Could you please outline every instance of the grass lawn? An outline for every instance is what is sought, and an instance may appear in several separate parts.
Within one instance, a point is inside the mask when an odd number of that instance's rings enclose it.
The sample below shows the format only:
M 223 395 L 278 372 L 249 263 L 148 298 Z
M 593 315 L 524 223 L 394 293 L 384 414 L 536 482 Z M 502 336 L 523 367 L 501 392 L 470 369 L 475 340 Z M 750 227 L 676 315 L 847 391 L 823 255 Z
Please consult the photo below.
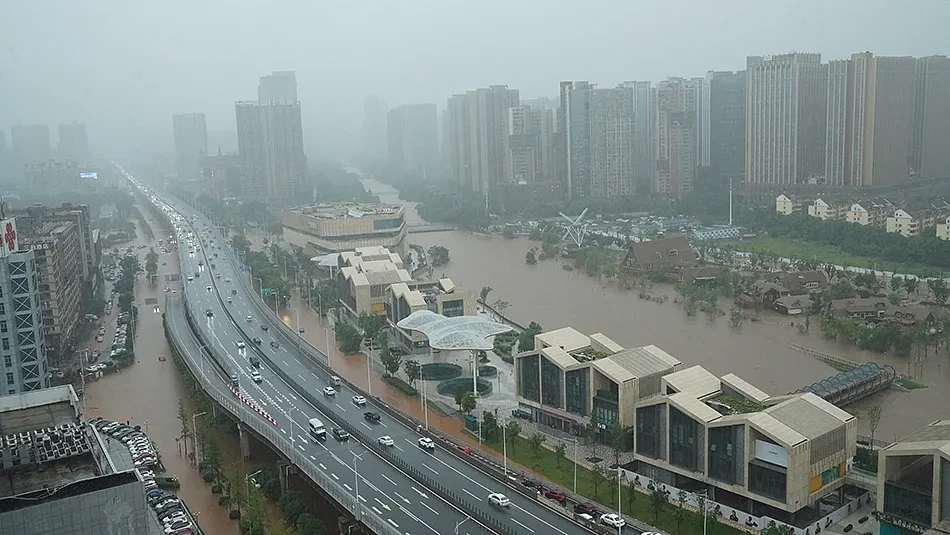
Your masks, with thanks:
M 724 242 L 740 251 L 769 254 L 787 258 L 803 260 L 816 260 L 820 263 L 867 268 L 875 268 L 881 271 L 890 271 L 898 273 L 921 275 L 938 275 L 941 269 L 917 263 L 893 262 L 877 260 L 871 257 L 855 255 L 847 252 L 836 246 L 777 237 L 765 237 L 739 241 Z
M 433 411 L 440 416 L 446 416 L 447 414 L 439 404 L 433 401 L 427 400 L 426 403 L 427 407 Z
M 675 502 L 679 499 L 676 495 L 670 496 L 670 502 L 661 507 L 658 518 L 652 505 L 649 495 L 623 486 L 622 512 L 652 525 L 668 533 L 675 533 L 679 535 L 702 535 L 702 515 L 685 508 L 678 523 L 676 511 L 679 509 Z M 559 460 L 557 454 L 543 446 L 536 458 L 527 439 L 518 436 L 507 448 L 508 460 L 530 469 L 544 476 L 548 480 L 568 489 L 573 489 L 574 473 L 574 464 L 568 459 L 564 458 Z M 577 493 L 586 497 L 593 502 L 601 503 L 606 512 L 617 510 L 617 494 L 616 481 L 612 485 L 608 479 L 599 483 L 596 494 L 594 490 L 592 471 L 582 466 L 577 467 Z M 747 535 L 747 533 L 717 522 L 710 516 L 707 522 L 707 532 L 719 535 Z M 500 443 L 485 443 L 497 452 L 502 453 L 503 447 Z
M 899 385 L 909 390 L 911 390 L 927 388 L 927 385 L 925 385 L 909 379 L 903 379 L 897 382 Z

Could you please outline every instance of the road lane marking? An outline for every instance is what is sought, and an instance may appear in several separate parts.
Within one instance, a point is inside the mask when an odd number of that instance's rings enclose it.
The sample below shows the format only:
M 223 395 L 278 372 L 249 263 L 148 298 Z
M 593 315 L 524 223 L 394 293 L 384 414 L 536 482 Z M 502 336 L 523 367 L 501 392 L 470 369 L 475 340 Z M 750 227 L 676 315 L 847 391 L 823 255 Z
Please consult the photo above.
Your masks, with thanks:
M 374 506 L 371 506 L 372 509 L 376 514 L 381 516 L 383 514 L 381 510 Z
M 423 506 L 427 509 L 433 513 L 438 516 L 439 514 L 438 512 L 431 507 L 426 504 L 427 503 L 421 502 L 420 502 L 422 506 Z
M 405 451 L 402 448 L 395 444 L 394 443 L 394 447 L 398 450 L 402 452 L 403 451 Z
M 311 455 L 310 456 L 311 460 L 315 461 L 316 460 L 315 456 Z
M 298 436 L 299 440 L 305 444 L 308 444 L 308 442 L 303 436 L 299 435 Z
M 315 373 L 311 372 L 311 375 L 316 379 L 318 379 L 318 377 Z
M 299 444 L 297 445 L 300 450 L 304 452 L 306 451 L 304 447 L 301 445 Z
M 344 483 L 343 485 L 346 490 L 348 491 L 352 491 L 352 489 L 348 484 Z
M 525 529 L 526 529 L 532 533 L 535 533 L 535 531 L 524 524 L 513 518 L 510 520 Z
M 302 381 L 306 381 L 305 377 L 302 374 L 298 374 L 298 376 Z
M 399 527 L 399 525 L 391 519 L 387 517 L 387 521 L 393 526 L 398 529 Z
M 364 422 L 360 422 L 362 425 L 368 429 L 372 430 L 372 428 Z
M 439 475 L 439 473 L 435 470 L 429 466 L 427 464 L 423 463 L 423 466 L 432 472 L 437 475 Z
M 289 367 L 288 362 L 287 364 L 286 360 L 282 360 L 282 361 L 284 364 L 284 365 Z
M 479 501 L 481 501 L 481 498 L 471 492 L 464 488 L 461 490 L 473 498 Z
M 281 432 L 285 434 L 287 434 L 286 430 L 282 428 L 281 427 Z
M 396 483 L 391 479 L 384 474 L 380 474 L 381 476 L 382 477 L 391 483 L 391 484 L 396 485 Z
M 392 494 L 397 497 L 403 501 L 404 503 L 408 504 L 412 503 L 408 499 L 400 495 L 399 493 L 395 492 Z
M 419 494 L 422 498 L 428 499 L 429 497 L 427 494 L 422 491 L 421 491 L 413 486 L 411 486 L 412 490 Z
M 345 412 L 345 410 L 342 406 L 337 403 L 335 403 L 335 404 L 340 410 Z
M 319 467 L 324 470 L 327 470 L 327 468 L 323 463 L 319 463 Z
M 368 502 L 367 501 L 362 495 L 359 495 L 358 498 L 364 503 Z
M 339 480 L 339 478 L 335 473 L 331 473 L 331 475 L 335 480 Z

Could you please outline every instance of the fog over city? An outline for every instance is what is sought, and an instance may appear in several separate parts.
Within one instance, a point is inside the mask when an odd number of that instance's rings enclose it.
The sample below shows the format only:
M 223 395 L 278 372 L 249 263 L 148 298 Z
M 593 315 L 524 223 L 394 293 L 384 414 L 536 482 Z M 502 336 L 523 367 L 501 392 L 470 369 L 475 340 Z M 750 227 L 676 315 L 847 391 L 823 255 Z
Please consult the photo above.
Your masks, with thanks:
M 738 70 L 744 68 L 746 56 L 792 52 L 821 52 L 823 60 L 844 58 L 867 49 L 878 55 L 929 55 L 946 50 L 950 3 L 940 0 L 895 1 L 859 0 L 837 2 L 792 0 L 703 2 L 682 0 L 659 2 L 589 0 L 585 2 L 554 0 L 515 2 L 494 0 L 373 2 L 305 1 L 171 1 L 146 3 L 111 1 L 4 1 L 0 11 L 0 125 L 76 122 L 87 123 L 93 146 L 102 149 L 139 147 L 142 143 L 171 151 L 170 115 L 196 111 L 206 113 L 209 131 L 234 132 L 234 101 L 254 98 L 259 76 L 274 70 L 296 70 L 308 156 L 334 156 L 358 147 L 363 97 L 374 93 L 392 105 L 433 101 L 444 107 L 446 97 L 477 87 L 503 83 L 520 90 L 523 97 L 557 96 L 559 80 L 581 79 L 609 88 L 625 80 L 661 80 L 668 76 L 699 77 L 708 70 Z

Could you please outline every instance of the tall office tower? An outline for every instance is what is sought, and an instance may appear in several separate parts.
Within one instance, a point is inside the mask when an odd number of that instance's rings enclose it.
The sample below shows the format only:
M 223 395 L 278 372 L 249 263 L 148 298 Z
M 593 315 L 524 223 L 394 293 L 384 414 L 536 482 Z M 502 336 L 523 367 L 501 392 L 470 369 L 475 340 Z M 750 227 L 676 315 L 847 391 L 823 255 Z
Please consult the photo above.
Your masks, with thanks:
M 13 156 L 17 165 L 21 167 L 26 164 L 33 161 L 44 161 L 52 158 L 49 129 L 46 124 L 37 124 L 33 125 L 14 125 L 11 129 Z
M 556 163 L 555 150 L 557 131 L 557 120 L 558 100 L 547 97 L 538 97 L 529 99 L 521 99 L 520 105 L 530 108 L 535 118 L 535 126 L 538 130 L 540 149 L 540 157 L 537 169 L 539 178 L 544 181 L 554 181 L 556 177 Z
M 78 191 L 81 183 L 80 178 L 81 169 L 75 160 L 46 160 L 44 161 L 32 161 L 24 165 L 25 187 L 26 191 L 38 195 L 48 194 L 57 196 L 65 193 Z
M 306 172 L 306 157 L 304 151 L 300 102 L 271 102 L 245 101 L 235 103 L 238 142 L 242 171 L 242 195 L 246 199 L 282 204 L 293 203 L 302 189 Z
M 372 158 L 383 159 L 387 157 L 387 128 L 386 124 L 388 108 L 387 103 L 376 96 L 372 95 L 367 97 L 364 102 L 364 112 L 362 129 L 364 148 L 365 153 Z
M 297 90 L 297 85 L 295 71 L 275 71 L 270 74 L 260 78 L 258 89 L 258 100 L 261 102 L 277 102 L 275 101 L 294 103 L 298 101 Z
M 44 325 L 41 314 L 38 284 L 37 264 L 33 249 L 25 247 L 20 249 L 17 236 L 11 239 L 4 237 L 0 253 L 0 330 L 4 342 L 0 350 L 3 366 L 0 372 L 0 395 L 11 395 L 48 387 L 48 367 Z M 0 222 L 3 229 L 12 228 L 14 237 L 16 225 L 14 218 Z
M 827 92 L 826 131 L 825 180 L 827 185 L 840 186 L 851 183 L 847 177 L 848 162 L 850 161 L 849 100 L 849 85 L 851 60 L 833 60 L 828 62 L 827 69 L 828 75 Z
M 508 127 L 508 108 L 520 105 L 519 92 L 502 85 L 494 85 L 450 97 L 447 104 L 447 149 L 453 179 L 462 187 L 486 196 L 486 202 L 490 201 L 497 186 L 507 181 L 510 162 Z
M 707 74 L 710 97 L 710 136 L 709 165 L 722 176 L 730 178 L 743 178 L 745 173 L 746 71 L 730 72 L 711 72 Z
M 207 125 L 205 115 L 201 113 L 188 113 L 173 116 L 173 128 L 175 147 L 176 169 L 180 179 L 191 179 L 198 178 L 201 174 L 201 167 L 204 160 L 208 155 Z
M 913 168 L 918 176 L 924 178 L 945 177 L 950 176 L 950 152 L 947 140 L 950 140 L 950 60 L 945 55 L 916 58 L 916 81 L 914 110 L 913 153 Z
M 915 95 L 917 72 L 917 60 L 911 57 L 876 57 L 869 52 L 852 54 L 850 59 L 829 62 L 827 88 L 825 182 L 832 185 L 875 186 L 903 183 L 911 178 L 913 165 Z
M 88 138 L 86 125 L 75 122 L 69 124 L 60 124 L 58 127 L 58 151 L 60 158 L 74 161 L 81 164 L 89 164 L 89 156 Z
M 673 197 L 679 197 L 692 191 L 697 175 L 702 147 L 700 132 L 703 114 L 701 101 L 706 84 L 698 79 L 671 78 L 656 85 L 653 98 L 654 108 L 652 115 L 655 119 L 654 134 L 655 159 L 653 192 Z
M 696 102 L 696 154 L 698 167 L 709 167 L 710 163 L 711 141 L 710 136 L 711 120 L 710 99 L 711 95 L 710 90 L 710 77 L 696 77 L 690 79 L 690 83 L 695 86 L 697 95 Z
M 562 82 L 562 111 L 566 110 L 563 120 L 565 124 L 565 152 L 569 198 L 593 196 L 598 197 L 625 196 L 634 194 L 636 183 L 634 157 L 634 90 L 627 87 L 600 89 L 593 85 L 583 82 Z
M 819 181 L 824 173 L 827 94 L 827 67 L 821 64 L 821 54 L 794 53 L 767 57 L 755 56 L 747 58 L 746 111 L 746 183 L 774 185 L 803 183 Z
M 422 172 L 427 169 L 432 171 L 439 162 L 438 143 L 438 116 L 436 104 L 424 104 L 403 105 L 390 110 L 387 115 L 387 143 L 389 163 L 398 168 Z

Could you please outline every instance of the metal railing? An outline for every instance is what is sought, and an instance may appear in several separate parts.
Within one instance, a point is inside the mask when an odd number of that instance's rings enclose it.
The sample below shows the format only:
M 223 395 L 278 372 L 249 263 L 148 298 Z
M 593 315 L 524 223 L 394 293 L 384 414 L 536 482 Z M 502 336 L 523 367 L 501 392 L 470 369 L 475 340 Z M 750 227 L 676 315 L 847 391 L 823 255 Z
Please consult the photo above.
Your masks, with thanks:
M 292 442 L 281 435 L 276 426 L 251 410 L 244 404 L 237 401 L 227 385 L 226 379 L 221 377 L 210 377 L 203 372 L 200 363 L 193 362 L 193 357 L 183 344 L 177 329 L 167 328 L 167 315 L 165 316 L 166 329 L 172 342 L 198 382 L 205 391 L 215 402 L 245 425 L 269 442 L 300 470 L 331 497 L 373 532 L 382 535 L 400 535 L 400 532 L 370 509 L 361 505 L 358 498 L 317 468 L 316 464 L 299 451 Z M 210 355 L 217 352 L 214 348 L 204 343 L 200 333 L 189 331 L 197 345 Z M 190 314 L 186 296 L 180 304 L 186 317 Z M 171 310 L 166 305 L 166 315 Z

